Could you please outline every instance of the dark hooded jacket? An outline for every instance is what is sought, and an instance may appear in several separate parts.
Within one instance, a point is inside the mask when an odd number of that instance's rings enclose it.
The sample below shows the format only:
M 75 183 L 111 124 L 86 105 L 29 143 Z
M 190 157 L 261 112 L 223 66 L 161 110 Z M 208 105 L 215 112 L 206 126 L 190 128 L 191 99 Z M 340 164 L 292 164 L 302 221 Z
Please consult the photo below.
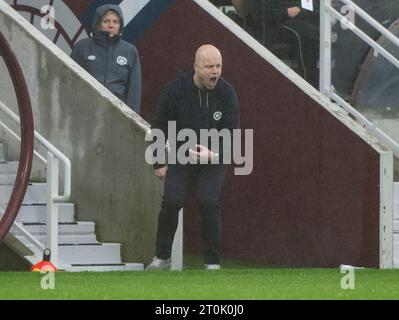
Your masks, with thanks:
M 250 0 L 250 6 L 249 25 L 250 31 L 258 41 L 262 42 L 265 45 L 269 45 L 281 42 L 280 27 L 283 25 L 288 25 L 295 24 L 294 29 L 298 31 L 298 28 L 302 30 L 305 34 L 310 32 L 313 34 L 308 37 L 317 38 L 318 36 L 319 22 L 319 14 L 320 10 L 319 1 L 313 1 L 314 8 L 313 12 L 303 9 L 297 17 L 291 19 L 288 15 L 287 9 L 296 6 L 301 8 L 301 0 Z
M 187 70 L 179 73 L 178 78 L 165 86 L 161 92 L 157 104 L 156 109 L 151 122 L 151 128 L 161 129 L 165 137 L 168 137 L 168 121 L 175 121 L 177 134 L 181 129 L 192 129 L 200 138 L 200 129 L 215 129 L 219 131 L 225 129 L 231 131 L 239 127 L 239 103 L 233 86 L 221 77 L 213 90 L 200 89 L 195 84 L 193 78 L 194 74 L 194 70 Z M 223 162 L 223 145 L 220 140 L 218 151 L 220 158 L 219 162 Z M 177 150 L 184 142 L 179 142 L 169 141 L 170 145 L 176 143 Z M 155 169 L 165 166 L 165 162 L 153 165 Z
M 124 27 L 124 22 L 122 12 L 119 6 L 115 5 L 104 5 L 97 8 L 93 19 L 92 32 L 92 37 L 81 40 L 77 43 L 70 56 L 88 72 L 112 92 L 116 96 L 124 102 L 137 113 L 140 113 L 141 93 L 141 70 L 140 61 L 137 49 L 132 45 L 122 39 L 122 35 Z M 115 11 L 121 19 L 121 24 L 120 33 L 111 39 L 108 32 L 99 31 L 98 27 L 104 14 L 110 10 Z

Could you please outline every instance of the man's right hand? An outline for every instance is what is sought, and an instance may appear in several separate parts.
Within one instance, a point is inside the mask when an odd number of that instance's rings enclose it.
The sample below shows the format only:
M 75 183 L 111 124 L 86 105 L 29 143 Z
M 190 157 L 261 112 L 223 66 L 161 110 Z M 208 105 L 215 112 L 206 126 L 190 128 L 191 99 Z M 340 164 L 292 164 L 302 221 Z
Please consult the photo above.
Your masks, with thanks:
M 299 7 L 295 6 L 296 7 L 291 7 L 287 9 L 288 16 L 292 18 L 296 17 L 301 11 L 301 9 Z
M 154 174 L 159 178 L 164 182 L 165 180 L 168 167 L 166 166 L 164 166 L 164 167 L 156 169 L 154 169 Z

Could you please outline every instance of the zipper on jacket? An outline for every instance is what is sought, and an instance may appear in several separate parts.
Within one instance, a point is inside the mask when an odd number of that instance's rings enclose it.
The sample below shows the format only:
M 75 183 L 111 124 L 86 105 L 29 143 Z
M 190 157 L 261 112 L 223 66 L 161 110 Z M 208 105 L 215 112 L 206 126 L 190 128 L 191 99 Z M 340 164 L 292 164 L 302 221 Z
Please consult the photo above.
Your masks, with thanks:
M 201 91 L 202 93 L 201 89 L 198 88 L 199 99 L 200 101 L 200 105 L 201 109 L 203 107 L 202 102 L 202 96 Z M 208 95 L 209 97 L 209 93 L 210 92 L 206 91 L 206 106 L 208 110 L 209 108 L 209 100 Z
M 202 108 L 202 103 L 201 92 L 199 88 L 198 87 L 198 91 L 200 103 L 200 107 Z
M 114 41 L 110 40 L 110 45 L 108 49 L 107 56 L 107 61 L 105 73 L 104 84 L 107 88 L 108 83 L 107 82 L 109 67 L 112 62 L 110 58 L 112 57 L 113 49 L 113 42 Z

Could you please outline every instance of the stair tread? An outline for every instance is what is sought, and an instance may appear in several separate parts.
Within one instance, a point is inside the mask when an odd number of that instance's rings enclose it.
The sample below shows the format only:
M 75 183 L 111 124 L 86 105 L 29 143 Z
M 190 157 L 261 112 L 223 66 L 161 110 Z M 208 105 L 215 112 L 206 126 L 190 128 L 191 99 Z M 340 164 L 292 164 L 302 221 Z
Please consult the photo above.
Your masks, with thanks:
M 37 203 L 27 204 L 23 204 L 21 205 L 27 207 L 34 206 L 45 206 L 48 204 L 45 202 L 43 203 Z M 59 206 L 74 206 L 74 203 L 58 203 Z
M 105 263 L 100 263 L 98 264 L 80 264 L 60 265 L 60 269 L 69 272 L 110 272 L 143 271 L 144 269 L 144 264 L 140 263 L 117 263 L 111 264 Z
M 107 263 L 74 263 L 70 264 L 61 262 L 58 266 L 59 271 L 74 272 L 85 272 L 89 271 L 93 272 L 126 271 L 144 271 L 144 263 L 123 262 Z M 24 256 L 32 265 L 42 260 L 35 256 Z
M 60 246 L 89 246 L 102 245 L 105 243 L 97 242 L 95 243 L 62 243 L 58 245 Z
M 70 222 L 59 222 L 58 225 L 69 225 L 90 224 L 94 224 L 94 222 L 86 221 L 74 221 Z M 25 226 L 44 226 L 48 224 L 44 222 L 43 222 L 23 222 L 21 223 Z
M 97 264 L 71 264 L 71 266 L 124 266 L 128 264 L 125 263 L 101 263 Z

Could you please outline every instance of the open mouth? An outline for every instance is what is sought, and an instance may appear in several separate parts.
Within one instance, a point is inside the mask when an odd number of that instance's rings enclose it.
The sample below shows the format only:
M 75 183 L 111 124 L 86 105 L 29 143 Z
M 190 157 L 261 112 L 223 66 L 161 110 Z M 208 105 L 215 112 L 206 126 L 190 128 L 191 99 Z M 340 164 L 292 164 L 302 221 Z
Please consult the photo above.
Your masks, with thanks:
M 213 85 L 215 85 L 217 81 L 217 77 L 215 76 L 210 78 L 210 83 Z

